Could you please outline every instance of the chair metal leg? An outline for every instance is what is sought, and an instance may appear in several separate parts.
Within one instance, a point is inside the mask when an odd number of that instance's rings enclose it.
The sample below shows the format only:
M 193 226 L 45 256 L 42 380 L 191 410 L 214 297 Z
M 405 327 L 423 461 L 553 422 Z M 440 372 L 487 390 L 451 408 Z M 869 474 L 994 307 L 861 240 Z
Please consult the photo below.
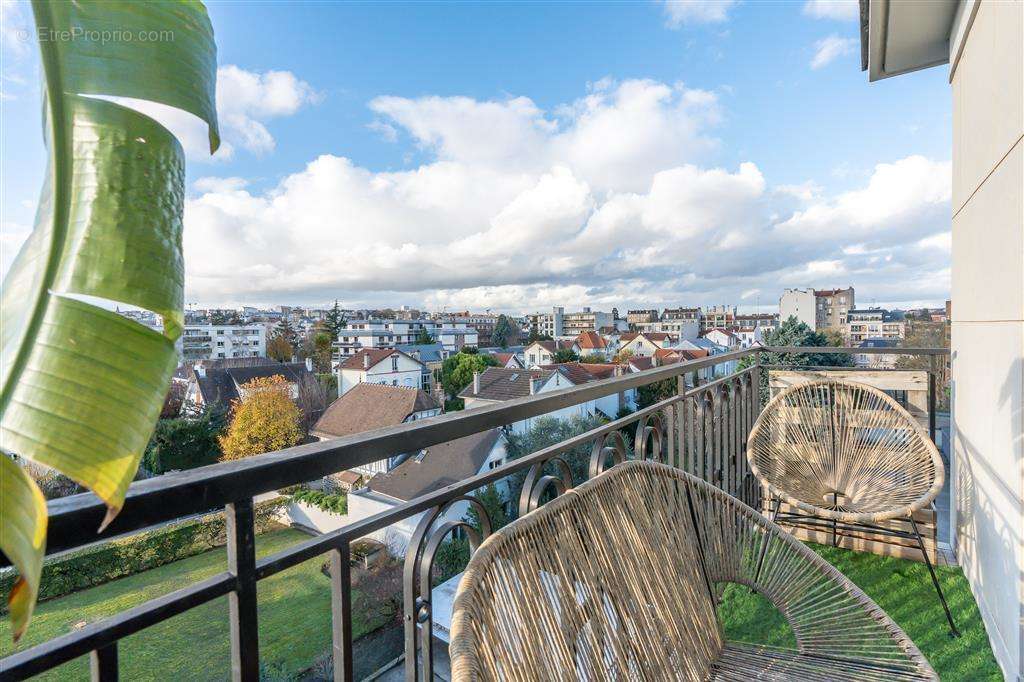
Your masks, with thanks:
M 766 534 L 765 538 L 760 551 L 758 562 L 753 582 L 756 584 L 759 578 L 760 572 L 761 572 L 768 545 L 771 539 L 770 535 Z M 775 522 L 781 507 L 781 498 L 776 498 L 773 512 L 770 521 Z
M 837 520 L 832 518 L 832 547 L 838 547 L 837 526 Z M 838 493 L 834 491 L 833 493 L 833 510 L 836 511 L 838 510 Z
M 952 637 L 960 637 L 961 635 L 955 624 L 942 590 L 918 529 L 917 525 L 912 516 L 908 517 L 931 577 L 932 581 L 944 610 L 950 629 Z

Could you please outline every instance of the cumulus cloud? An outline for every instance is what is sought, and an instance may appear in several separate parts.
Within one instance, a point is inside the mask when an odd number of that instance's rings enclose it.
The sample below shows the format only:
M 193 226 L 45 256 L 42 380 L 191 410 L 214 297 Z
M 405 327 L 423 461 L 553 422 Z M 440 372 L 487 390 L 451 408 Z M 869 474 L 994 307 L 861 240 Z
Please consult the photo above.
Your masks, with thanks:
M 664 9 L 667 16 L 667 24 L 674 29 L 684 24 L 691 24 L 718 23 L 727 21 L 729 10 L 736 4 L 736 0 L 665 0 Z
M 843 38 L 834 34 L 815 42 L 814 49 L 815 51 L 810 63 L 810 67 L 815 70 L 823 68 L 839 57 L 853 53 L 857 44 L 857 40 L 850 38 Z
M 303 107 L 319 102 L 322 97 L 311 85 L 287 71 L 252 72 L 233 65 L 219 67 L 217 75 L 217 111 L 222 144 L 213 160 L 225 160 L 233 157 L 239 148 L 254 154 L 270 153 L 274 148 L 276 142 L 266 124 L 273 119 L 294 115 Z M 149 101 L 115 98 L 120 102 L 153 117 L 173 132 L 181 142 L 189 161 L 205 161 L 210 159 L 206 125 L 196 117 L 181 110 Z
M 851 20 L 859 17 L 859 0 L 807 0 L 803 7 L 803 13 L 814 18 L 840 20 Z
M 524 97 L 490 102 L 458 97 L 378 98 L 369 104 L 378 118 L 423 149 L 429 160 L 409 170 L 380 173 L 334 155 L 323 155 L 267 191 L 254 191 L 236 178 L 202 178 L 193 185 L 198 194 L 186 203 L 185 247 L 189 298 L 211 303 L 342 300 L 369 305 L 409 303 L 439 308 L 484 308 L 523 311 L 556 304 L 606 306 L 735 301 L 745 295 L 767 299 L 786 286 L 823 286 L 863 281 L 909 288 L 915 297 L 941 299 L 948 289 L 948 255 L 933 242 L 949 225 L 950 165 L 916 156 L 877 165 L 863 187 L 828 197 L 815 183 L 772 187 L 754 162 L 722 169 L 705 163 L 718 113 L 714 95 L 682 86 L 638 80 L 599 83 L 578 100 L 546 112 Z

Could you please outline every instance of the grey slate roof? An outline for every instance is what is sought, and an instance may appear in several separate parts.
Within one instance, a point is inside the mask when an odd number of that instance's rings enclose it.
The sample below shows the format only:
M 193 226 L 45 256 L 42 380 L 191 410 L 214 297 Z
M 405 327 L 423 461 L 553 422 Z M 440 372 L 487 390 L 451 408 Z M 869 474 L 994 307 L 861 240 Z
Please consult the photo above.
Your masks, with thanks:
M 367 484 L 372 491 L 403 501 L 407 501 L 475 475 L 480 469 L 501 435 L 501 430 L 496 428 L 430 447 L 407 459 L 389 472 L 375 475 Z
M 335 438 L 403 423 L 413 413 L 440 408 L 437 401 L 420 389 L 371 383 L 360 383 L 332 403 L 312 428 L 313 435 L 324 438 Z
M 396 349 L 424 363 L 442 362 L 443 358 L 444 346 L 440 343 L 432 344 L 400 344 L 395 346 Z
M 488 367 L 480 376 L 480 391 L 474 395 L 472 383 L 462 390 L 458 395 L 463 398 L 478 398 L 497 401 L 503 401 L 530 395 L 530 379 L 545 380 L 555 372 L 548 370 L 529 370 Z

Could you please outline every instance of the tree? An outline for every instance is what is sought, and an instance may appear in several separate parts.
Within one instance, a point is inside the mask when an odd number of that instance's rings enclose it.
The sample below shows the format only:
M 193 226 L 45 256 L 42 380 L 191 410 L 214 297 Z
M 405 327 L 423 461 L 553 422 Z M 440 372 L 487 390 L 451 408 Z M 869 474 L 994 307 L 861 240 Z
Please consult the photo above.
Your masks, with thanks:
M 649 406 L 676 395 L 678 388 L 677 380 L 674 378 L 670 378 L 659 381 L 646 384 L 638 388 L 637 394 L 638 408 L 641 409 Z
M 830 345 L 825 334 L 813 331 L 806 323 L 800 322 L 795 316 L 791 316 L 776 329 L 767 332 L 764 337 L 764 346 L 785 346 L 824 347 Z M 844 353 L 788 353 L 760 352 L 760 363 L 771 366 L 794 367 L 830 366 L 843 367 L 853 366 L 852 354 Z M 764 371 L 760 376 L 762 402 L 768 400 L 768 372 Z M 754 356 L 746 356 L 739 361 L 740 370 L 750 366 L 754 363 Z
M 430 344 L 434 343 L 434 338 L 429 332 L 426 328 L 421 328 L 418 333 L 414 341 L 415 344 Z
M 460 352 L 445 359 L 442 365 L 441 374 L 442 387 L 447 395 L 454 397 L 463 389 L 471 383 L 474 372 L 483 372 L 488 366 L 497 366 L 498 362 L 490 355 L 475 353 Z
M 298 344 L 298 335 L 288 317 L 283 317 L 276 329 L 276 335 L 281 337 L 289 344 L 293 351 L 297 350 Z
M 225 410 L 207 406 L 196 418 L 183 417 L 159 420 L 143 456 L 143 466 L 152 474 L 160 474 L 173 470 L 184 470 L 215 463 L 222 455 L 218 439 L 225 425 L 226 417 Z
M 491 335 L 491 344 L 503 348 L 507 348 L 510 342 L 518 343 L 519 339 L 519 331 L 510 318 L 501 313 L 496 320 L 494 329 Z
M 222 461 L 234 460 L 286 448 L 296 444 L 301 437 L 299 409 L 292 400 L 290 385 L 283 376 L 275 375 L 271 377 L 256 378 L 241 386 L 241 398 L 232 401 L 231 421 L 226 433 L 217 439 L 223 453 Z
M 629 349 L 625 349 L 618 352 L 613 358 L 613 362 L 621 364 L 627 362 L 634 357 L 634 352 Z
M 554 339 L 549 335 L 539 333 L 535 330 L 531 330 L 528 336 L 527 344 L 531 344 L 538 341 L 549 341 Z
M 326 373 L 331 372 L 332 343 L 336 336 L 332 336 L 326 328 L 322 328 L 313 332 L 311 339 L 312 351 L 310 356 L 313 361 L 315 372 Z
M 589 364 L 607 364 L 607 360 L 605 356 L 595 353 L 584 355 L 579 358 L 579 362 Z
M 293 356 L 294 350 L 285 338 L 281 334 L 276 334 L 271 337 L 267 344 L 267 356 L 280 362 L 290 362 Z
M 574 350 L 567 348 L 557 350 L 553 356 L 553 362 L 557 364 L 569 362 L 575 362 L 579 360 L 579 356 Z
M 600 426 L 602 422 L 599 418 L 591 416 L 574 416 L 568 420 L 547 416 L 536 418 L 531 428 L 523 434 L 512 433 L 508 435 L 507 453 L 509 462 L 573 437 Z M 561 455 L 569 465 L 575 485 L 586 479 L 592 443 L 585 443 Z M 513 475 L 509 487 L 514 493 L 518 493 L 525 478 L 525 471 Z M 555 473 L 554 465 L 551 464 L 551 473 Z
M 325 318 L 325 327 L 332 337 L 332 341 L 336 339 L 341 329 L 345 328 L 347 323 L 341 310 L 337 298 L 332 307 L 328 312 Z
M 826 342 L 825 345 L 836 347 L 842 347 L 846 346 L 844 337 L 841 331 L 832 328 L 828 328 L 823 333 Z

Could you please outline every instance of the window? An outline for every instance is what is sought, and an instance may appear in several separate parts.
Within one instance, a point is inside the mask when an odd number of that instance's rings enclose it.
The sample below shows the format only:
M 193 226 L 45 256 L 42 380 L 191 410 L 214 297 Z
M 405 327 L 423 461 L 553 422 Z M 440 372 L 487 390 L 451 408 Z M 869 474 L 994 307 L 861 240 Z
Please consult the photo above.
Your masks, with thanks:
M 488 470 L 492 470 L 501 466 L 505 463 L 503 459 L 496 459 L 488 462 Z
M 392 380 L 392 386 L 396 386 L 398 385 L 397 380 Z
M 392 372 L 397 371 L 398 371 L 398 363 L 399 359 L 397 355 L 393 355 L 391 359 Z
M 218 341 L 217 343 L 217 347 L 222 347 L 224 346 L 224 342 L 222 341 Z

